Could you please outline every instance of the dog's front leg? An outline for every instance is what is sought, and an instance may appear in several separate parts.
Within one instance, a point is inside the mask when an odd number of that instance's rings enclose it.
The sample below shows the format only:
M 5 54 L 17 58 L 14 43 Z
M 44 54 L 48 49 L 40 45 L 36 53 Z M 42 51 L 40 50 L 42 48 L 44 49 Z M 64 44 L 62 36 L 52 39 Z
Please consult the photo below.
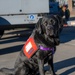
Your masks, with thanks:
M 54 69 L 53 60 L 53 56 L 50 56 L 49 59 L 48 64 L 50 67 L 50 71 L 51 75 L 56 75 Z
M 38 59 L 38 63 L 40 75 L 45 75 L 44 70 L 44 60 Z

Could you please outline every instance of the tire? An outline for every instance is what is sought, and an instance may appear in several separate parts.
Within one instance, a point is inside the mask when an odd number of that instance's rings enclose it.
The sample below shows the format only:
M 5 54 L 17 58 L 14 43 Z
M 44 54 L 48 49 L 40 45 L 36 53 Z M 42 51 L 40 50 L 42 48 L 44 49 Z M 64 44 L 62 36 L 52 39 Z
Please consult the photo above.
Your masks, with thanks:
M 3 35 L 4 33 L 4 30 L 0 30 L 0 40 Z

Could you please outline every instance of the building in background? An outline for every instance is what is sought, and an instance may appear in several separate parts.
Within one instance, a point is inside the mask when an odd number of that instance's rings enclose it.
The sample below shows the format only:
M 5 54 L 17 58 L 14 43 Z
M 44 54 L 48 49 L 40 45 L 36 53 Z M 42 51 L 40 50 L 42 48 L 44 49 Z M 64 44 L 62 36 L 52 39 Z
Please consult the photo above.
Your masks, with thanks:
M 68 7 L 70 11 L 71 15 L 75 15 L 75 0 L 55 0 L 60 3 L 58 4 L 61 5 L 68 5 Z
M 57 0 L 55 1 L 59 2 L 60 5 L 67 5 L 68 4 L 68 0 Z
M 59 6 L 66 5 L 68 5 L 68 7 L 70 11 L 71 15 L 75 15 L 75 0 L 50 0 L 48 1 L 55 2 L 59 2 Z
M 71 13 L 71 15 L 75 15 L 75 0 L 68 0 L 68 7 Z

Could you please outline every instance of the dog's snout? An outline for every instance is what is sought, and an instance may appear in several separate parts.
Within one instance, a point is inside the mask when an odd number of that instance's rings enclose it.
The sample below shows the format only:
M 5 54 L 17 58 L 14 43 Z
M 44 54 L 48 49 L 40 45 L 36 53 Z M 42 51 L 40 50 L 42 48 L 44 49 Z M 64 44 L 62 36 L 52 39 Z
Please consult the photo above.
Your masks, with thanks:
M 49 30 L 53 29 L 53 26 L 52 25 L 48 25 L 47 28 Z
M 47 28 L 46 33 L 48 34 L 46 35 L 53 36 L 54 36 L 54 29 L 52 25 L 48 25 Z

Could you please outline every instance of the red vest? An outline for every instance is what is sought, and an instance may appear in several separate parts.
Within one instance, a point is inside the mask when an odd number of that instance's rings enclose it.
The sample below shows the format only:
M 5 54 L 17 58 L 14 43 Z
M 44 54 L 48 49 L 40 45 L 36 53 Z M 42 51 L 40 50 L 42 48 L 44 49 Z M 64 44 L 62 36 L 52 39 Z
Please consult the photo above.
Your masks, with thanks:
M 24 45 L 23 50 L 24 54 L 29 58 L 31 58 L 34 53 L 38 50 L 38 48 L 33 38 L 31 36 L 26 42 Z

